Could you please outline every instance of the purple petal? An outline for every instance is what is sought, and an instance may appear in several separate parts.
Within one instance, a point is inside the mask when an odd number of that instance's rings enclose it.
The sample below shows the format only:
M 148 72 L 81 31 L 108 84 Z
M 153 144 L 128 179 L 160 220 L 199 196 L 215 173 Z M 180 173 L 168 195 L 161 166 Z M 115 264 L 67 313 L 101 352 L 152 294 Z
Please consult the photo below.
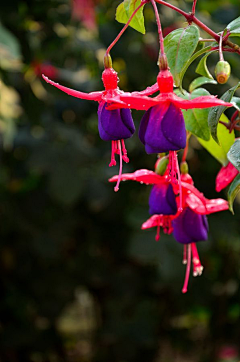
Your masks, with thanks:
M 151 191 L 149 199 L 149 212 L 151 215 L 158 214 L 169 215 L 173 215 L 177 213 L 177 207 L 176 200 L 172 185 L 168 183 L 164 184 L 154 185 Z
M 200 241 L 205 241 L 208 237 L 208 224 L 206 215 L 201 215 L 196 213 L 187 207 L 183 211 L 176 219 L 172 221 L 173 229 L 174 227 L 173 233 L 175 238 L 177 242 L 185 244 L 192 243 Z
M 108 141 L 125 139 L 129 138 L 134 134 L 135 128 L 131 114 L 131 109 L 126 109 L 106 110 L 107 104 L 106 102 L 102 102 L 99 106 L 98 111 L 98 127 L 100 136 L 103 140 Z
M 139 133 L 139 137 L 141 141 L 145 146 L 147 153 L 158 153 L 178 150 L 186 146 L 186 132 L 184 120 L 181 110 L 173 104 L 168 105 L 161 105 L 155 106 L 149 109 L 144 116 L 141 122 Z

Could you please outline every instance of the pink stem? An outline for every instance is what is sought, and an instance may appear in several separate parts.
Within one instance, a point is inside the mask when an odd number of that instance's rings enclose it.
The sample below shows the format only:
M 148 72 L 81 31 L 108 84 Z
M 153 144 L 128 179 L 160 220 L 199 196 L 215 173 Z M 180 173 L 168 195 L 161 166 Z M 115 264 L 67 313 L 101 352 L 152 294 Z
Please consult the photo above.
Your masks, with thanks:
M 188 284 L 189 280 L 191 265 L 191 245 L 189 244 L 187 245 L 188 249 L 188 253 L 187 264 L 186 272 L 185 276 L 184 285 L 182 289 L 182 293 L 186 293 L 187 291 Z
M 179 191 L 179 198 L 180 200 L 179 211 L 182 212 L 183 208 L 182 191 L 181 177 L 178 163 L 177 155 L 175 152 L 175 160 L 177 173 L 178 177 Z
M 131 21 L 139 9 L 149 1 L 142 1 L 141 3 L 134 11 L 127 22 L 117 36 L 114 40 L 109 46 L 107 49 L 106 54 L 107 56 L 114 45 L 115 45 L 125 31 L 128 27 Z
M 195 15 L 196 6 L 197 0 L 195 0 L 193 1 L 192 10 L 192 14 Z
M 152 5 L 154 9 L 156 20 L 158 28 L 159 40 L 161 55 L 162 55 L 166 54 L 164 52 L 164 39 L 163 37 L 161 23 L 158 10 L 156 4 L 155 0 L 151 0 Z
M 182 162 L 185 162 L 186 160 L 187 155 L 188 151 L 189 141 L 189 137 L 187 136 L 186 146 L 184 150 L 182 158 Z
M 119 154 L 120 160 L 120 166 L 119 170 L 118 179 L 116 186 L 115 185 L 114 190 L 116 193 L 119 189 L 119 185 L 121 180 L 122 172 L 122 158 L 121 145 L 121 141 L 117 141 L 118 143 L 118 148 L 120 152 Z
M 219 57 L 220 61 L 224 61 L 223 53 L 222 46 L 222 38 L 223 34 L 221 32 L 219 43 Z

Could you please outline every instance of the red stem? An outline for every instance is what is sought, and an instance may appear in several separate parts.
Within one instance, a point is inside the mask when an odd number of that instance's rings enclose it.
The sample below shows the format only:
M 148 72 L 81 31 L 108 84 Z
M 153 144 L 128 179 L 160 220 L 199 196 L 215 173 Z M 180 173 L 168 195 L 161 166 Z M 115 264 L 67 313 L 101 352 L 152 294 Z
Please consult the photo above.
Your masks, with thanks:
M 187 155 L 188 151 L 189 143 L 189 137 L 187 137 L 186 146 L 184 150 L 182 158 L 182 162 L 185 162 L 186 160 Z
M 161 23 L 158 10 L 156 4 L 155 0 L 151 0 L 152 5 L 154 9 L 156 20 L 158 28 L 159 39 L 160 49 L 161 55 L 163 55 L 165 54 L 164 49 L 164 39 L 163 37 Z
M 128 27 L 131 21 L 139 9 L 149 1 L 147 0 L 143 1 L 142 1 L 140 5 L 135 9 L 128 21 L 124 26 L 112 43 L 111 43 L 107 49 L 106 54 L 107 56 L 114 45 L 115 45 L 125 31 Z
M 193 22 L 210 35 L 217 41 L 219 41 L 220 36 L 208 27 L 198 19 L 197 19 L 193 13 L 188 13 L 182 10 L 177 7 L 162 0 L 154 0 L 158 3 L 166 6 L 176 11 L 185 17 L 189 24 Z M 194 6 L 193 7 L 194 9 Z
M 154 0 L 158 3 L 168 7 L 174 10 L 184 16 L 189 24 L 194 23 L 210 35 L 218 42 L 219 42 L 220 38 L 220 36 L 215 32 L 208 27 L 198 19 L 197 19 L 193 13 L 188 13 L 171 4 L 170 4 L 163 0 Z M 223 41 L 223 44 L 228 46 L 233 49 L 233 52 L 238 52 L 236 53 L 240 54 L 240 49 L 239 45 L 233 43 L 229 40 L 228 39 Z M 193 10 L 194 8 L 194 3 L 193 5 Z
M 195 12 L 197 0 L 195 0 L 193 1 L 192 10 L 192 14 L 195 15 Z
M 188 20 L 188 18 L 190 15 L 191 14 L 187 13 L 173 5 L 162 0 L 154 0 L 158 3 L 166 6 L 176 11 L 182 15 Z

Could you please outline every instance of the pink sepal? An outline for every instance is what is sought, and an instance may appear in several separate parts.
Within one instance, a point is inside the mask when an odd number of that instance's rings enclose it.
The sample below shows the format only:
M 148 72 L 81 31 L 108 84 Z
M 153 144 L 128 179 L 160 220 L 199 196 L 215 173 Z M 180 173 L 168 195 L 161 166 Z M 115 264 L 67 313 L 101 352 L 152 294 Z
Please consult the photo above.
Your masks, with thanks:
M 49 79 L 49 78 L 42 74 L 43 79 L 48 83 L 59 89 L 65 93 L 66 93 L 71 96 L 82 99 L 90 100 L 99 101 L 102 99 L 103 91 L 97 92 L 86 93 L 74 90 L 70 88 L 65 87 Z
M 186 100 L 174 95 L 172 102 L 173 103 L 177 106 L 182 109 L 204 108 L 209 108 L 215 106 L 221 106 L 230 107 L 233 105 L 230 103 L 228 103 L 216 98 L 215 96 L 203 96 L 190 100 Z
M 233 164 L 229 162 L 227 165 L 227 166 L 221 168 L 217 175 L 216 180 L 216 191 L 219 192 L 223 189 L 227 187 L 233 180 L 238 174 L 240 172 L 232 165 Z
M 152 171 L 145 169 L 140 169 L 142 170 L 138 170 L 133 173 L 130 173 L 122 174 L 121 179 L 121 181 L 131 180 L 146 184 L 158 184 L 168 182 L 167 179 L 167 177 L 158 175 L 153 171 Z M 116 175 L 109 179 L 109 182 L 116 182 L 118 178 L 118 176 Z
M 185 109 L 202 108 L 207 108 L 215 106 L 220 106 L 231 107 L 232 105 L 231 103 L 227 103 L 219 99 L 214 96 L 203 96 L 190 100 L 186 100 L 179 97 L 171 91 L 167 93 L 162 93 L 157 96 L 153 98 L 148 97 L 144 95 L 133 95 L 135 94 L 129 95 L 121 95 L 120 98 L 125 103 L 127 108 L 133 108 L 139 110 L 146 110 L 153 106 L 157 105 L 161 103 L 165 103 L 169 104 L 172 103 L 179 108 Z
M 196 189 L 193 185 L 185 182 L 182 182 L 182 187 L 188 191 L 191 191 L 187 193 L 187 195 L 192 194 L 193 194 L 201 201 L 204 206 L 206 201 L 206 200 L 203 194 L 204 193 L 202 193 Z
M 229 206 L 227 201 L 219 198 L 220 199 L 213 199 L 209 200 L 205 198 L 204 197 L 205 200 L 204 205 L 196 196 L 196 195 L 190 193 L 186 198 L 186 202 L 189 207 L 195 212 L 199 214 L 206 215 L 217 212 L 221 211 L 228 210 Z
M 161 217 L 163 216 L 159 215 L 154 215 L 150 217 L 147 221 L 142 224 L 141 229 L 146 229 L 158 226 L 161 222 Z

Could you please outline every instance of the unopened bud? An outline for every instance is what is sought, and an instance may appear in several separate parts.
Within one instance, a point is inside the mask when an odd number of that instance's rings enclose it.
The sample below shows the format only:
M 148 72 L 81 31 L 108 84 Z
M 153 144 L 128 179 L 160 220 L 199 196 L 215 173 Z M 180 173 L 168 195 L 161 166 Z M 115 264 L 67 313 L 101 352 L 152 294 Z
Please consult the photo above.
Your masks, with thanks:
M 168 68 L 168 63 L 166 54 L 160 54 L 159 57 L 158 65 L 159 65 L 160 70 L 167 70 Z
M 105 69 L 110 68 L 112 68 L 112 60 L 110 54 L 105 54 L 104 59 L 104 67 Z
M 168 156 L 163 156 L 165 157 L 160 158 L 156 165 L 155 172 L 156 173 L 158 173 L 156 174 L 163 176 L 166 171 L 169 161 L 169 160 Z
M 231 73 L 231 68 L 228 62 L 226 61 L 220 61 L 216 64 L 215 71 L 216 78 L 219 84 L 225 84 L 229 78 L 229 77 Z
M 188 174 L 189 168 L 188 170 L 188 165 L 186 161 L 182 161 L 184 162 L 181 162 L 180 167 L 181 174 Z

